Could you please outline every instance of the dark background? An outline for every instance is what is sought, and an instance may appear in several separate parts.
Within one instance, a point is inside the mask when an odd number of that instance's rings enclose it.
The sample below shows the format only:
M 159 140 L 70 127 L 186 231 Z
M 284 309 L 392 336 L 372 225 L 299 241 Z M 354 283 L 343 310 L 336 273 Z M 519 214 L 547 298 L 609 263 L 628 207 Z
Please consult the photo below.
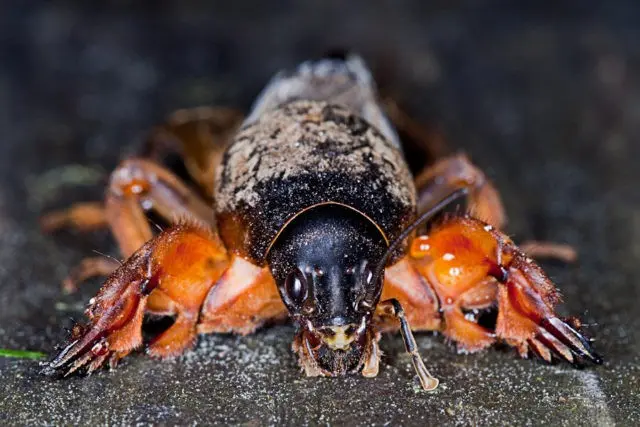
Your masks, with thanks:
M 4 424 L 130 424 L 136 422 L 266 425 L 283 423 L 388 425 L 409 424 L 631 425 L 640 423 L 639 289 L 640 269 L 640 163 L 640 5 L 636 0 L 620 1 L 530 2 L 416 1 L 220 2 L 118 1 L 90 2 L 21 0 L 0 2 L 0 347 L 50 352 L 65 336 L 64 327 L 80 316 L 85 303 L 95 292 L 99 283 L 88 284 L 78 295 L 64 296 L 57 285 L 72 266 L 95 249 L 117 254 L 108 233 L 40 235 L 37 224 L 39 213 L 77 201 L 100 199 L 108 173 L 120 159 L 137 149 L 146 130 L 176 108 L 218 104 L 245 108 L 273 73 L 336 46 L 357 49 L 380 73 L 386 86 L 417 118 L 442 133 L 453 148 L 463 150 L 488 172 L 502 193 L 511 219 L 508 230 L 516 240 L 547 239 L 574 244 L 581 256 L 576 265 L 543 264 L 567 299 L 560 312 L 581 315 L 607 363 L 578 371 L 563 363 L 553 366 L 516 359 L 511 351 L 494 350 L 471 356 L 456 356 L 440 337 L 420 333 L 418 341 L 429 368 L 443 381 L 439 390 L 428 394 L 419 390 L 399 336 L 384 337 L 382 347 L 386 352 L 378 378 L 304 379 L 289 348 L 293 330 L 283 325 L 249 337 L 213 336 L 202 338 L 197 350 L 174 362 L 159 363 L 141 355 L 129 357 L 118 370 L 56 381 L 38 376 L 36 362 L 0 358 L 0 421 Z

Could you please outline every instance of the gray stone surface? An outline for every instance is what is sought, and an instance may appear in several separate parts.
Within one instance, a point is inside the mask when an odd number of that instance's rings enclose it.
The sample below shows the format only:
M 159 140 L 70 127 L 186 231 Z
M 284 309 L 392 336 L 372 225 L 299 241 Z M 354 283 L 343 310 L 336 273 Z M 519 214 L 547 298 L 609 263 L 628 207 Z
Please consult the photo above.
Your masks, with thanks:
M 430 368 L 443 382 L 433 394 L 420 391 L 398 335 L 383 338 L 385 354 L 379 378 L 306 379 L 301 376 L 289 348 L 293 330 L 286 326 L 271 328 L 249 337 L 211 336 L 201 339 L 197 349 L 178 361 L 160 363 L 138 354 L 129 358 L 115 371 L 57 381 L 38 376 L 35 362 L 0 358 L 0 422 L 5 425 L 131 424 L 136 423 L 278 425 L 282 424 L 415 425 L 636 425 L 640 423 L 639 289 L 640 275 L 640 142 L 640 9 L 636 1 L 536 2 L 536 6 L 514 7 L 516 3 L 444 2 L 403 1 L 387 2 L 218 2 L 107 2 L 37 2 L 24 0 L 0 2 L 0 347 L 51 351 L 99 284 L 88 284 L 78 295 L 64 296 L 57 285 L 69 268 L 94 250 L 116 253 L 107 233 L 40 235 L 36 222 L 40 212 L 76 201 L 99 198 L 108 172 L 122 157 L 135 150 L 145 130 L 176 108 L 205 104 L 247 105 L 274 71 L 338 45 L 358 49 L 384 75 L 389 86 L 419 118 L 441 131 L 452 145 L 467 152 L 496 180 L 512 219 L 507 230 L 517 239 L 551 239 L 575 244 L 581 256 L 578 265 L 544 264 L 566 297 L 561 312 L 581 315 L 607 363 L 583 370 L 516 359 L 511 351 L 495 350 L 472 356 L 456 356 L 439 337 L 423 333 L 417 340 Z

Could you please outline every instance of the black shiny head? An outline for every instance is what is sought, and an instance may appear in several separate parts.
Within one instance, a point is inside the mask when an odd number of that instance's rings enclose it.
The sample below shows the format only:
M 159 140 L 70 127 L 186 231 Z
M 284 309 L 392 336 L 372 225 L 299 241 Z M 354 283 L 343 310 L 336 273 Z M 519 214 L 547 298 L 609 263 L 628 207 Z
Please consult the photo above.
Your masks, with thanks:
M 373 281 L 375 269 L 387 249 L 387 243 L 381 231 L 367 218 L 358 212 L 343 205 L 329 204 L 315 207 L 304 212 L 288 224 L 273 244 L 266 258 L 284 302 L 292 316 L 311 340 L 318 344 L 318 362 L 330 373 L 340 370 L 352 370 L 361 361 L 363 350 L 368 340 L 366 336 L 368 324 L 380 294 L 383 280 Z M 340 366 L 335 366 L 336 358 L 340 359 Z

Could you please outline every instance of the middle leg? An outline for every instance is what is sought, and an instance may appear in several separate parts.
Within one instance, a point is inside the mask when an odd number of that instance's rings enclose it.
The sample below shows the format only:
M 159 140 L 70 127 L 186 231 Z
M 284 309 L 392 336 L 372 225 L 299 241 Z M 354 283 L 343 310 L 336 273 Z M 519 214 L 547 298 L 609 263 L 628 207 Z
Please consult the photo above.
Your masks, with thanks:
M 467 212 L 501 230 L 506 223 L 507 217 L 499 193 L 486 175 L 463 154 L 448 155 L 448 148 L 439 134 L 421 124 L 402 109 L 391 99 L 387 99 L 384 103 L 387 115 L 400 134 L 405 149 L 417 152 L 414 157 L 411 153 L 409 160 L 417 158 L 414 168 L 417 172 L 415 181 L 418 197 L 417 203 L 418 213 L 425 212 L 433 205 L 459 189 L 467 189 Z M 543 241 L 530 241 L 520 244 L 522 251 L 535 258 L 553 258 L 568 262 L 574 262 L 577 258 L 577 252 L 569 245 Z M 424 163 L 430 166 L 423 167 Z
M 146 216 L 146 211 L 154 211 L 169 223 L 177 223 L 183 220 L 199 222 L 213 228 L 215 227 L 215 214 L 210 205 L 168 170 L 148 160 L 138 159 L 131 159 L 123 162 L 112 174 L 105 201 L 104 217 L 117 241 L 122 255 L 128 257 L 150 240 L 154 234 Z M 84 260 L 78 267 L 74 268 L 63 283 L 66 290 L 73 291 L 79 283 L 91 277 L 108 275 L 118 267 L 118 263 L 106 258 L 91 257 Z
M 167 150 L 181 155 L 191 176 L 200 187 L 205 197 L 211 199 L 215 171 L 224 150 L 242 121 L 242 114 L 233 109 L 203 107 L 177 111 L 170 116 L 165 124 L 153 130 L 148 139 L 144 154 L 147 158 L 126 160 L 112 173 L 105 203 L 92 202 L 76 204 L 67 209 L 48 213 L 41 218 L 41 227 L 47 233 L 63 228 L 74 228 L 85 232 L 109 226 L 117 239 L 123 256 L 128 257 L 153 236 L 152 230 L 137 205 L 141 205 L 143 211 L 153 207 L 171 224 L 175 219 L 187 216 L 196 218 L 210 224 L 214 221 L 212 211 L 206 205 L 211 201 L 200 199 L 199 193 L 190 189 L 168 171 L 154 163 L 153 159 L 160 161 Z M 117 263 L 105 258 L 93 257 L 85 259 L 62 283 L 66 291 L 73 291 L 78 283 L 95 276 L 106 276 L 115 270 Z M 119 207 L 127 211 L 122 217 L 117 215 Z M 160 189 L 153 181 L 160 176 Z M 151 189 L 151 194 L 142 194 Z
M 442 159 L 424 170 L 416 179 L 416 184 L 418 195 L 417 207 L 419 212 L 425 212 L 433 205 L 459 189 L 467 189 L 467 213 L 489 224 L 498 229 L 502 229 L 508 220 L 499 193 L 481 170 L 469 161 L 467 156 L 459 154 L 454 156 Z M 577 253 L 570 245 L 545 241 L 527 241 L 520 244 L 520 249 L 528 255 L 535 258 L 552 258 L 567 262 L 574 262 L 577 258 Z
M 501 199 L 498 192 L 482 171 L 471 162 L 465 154 L 458 154 L 438 161 L 433 165 L 426 168 L 418 175 L 415 182 L 418 194 L 417 207 L 419 212 L 425 212 L 433 205 L 459 189 L 467 189 L 467 209 L 470 214 L 498 228 L 502 228 L 506 223 L 507 219 Z

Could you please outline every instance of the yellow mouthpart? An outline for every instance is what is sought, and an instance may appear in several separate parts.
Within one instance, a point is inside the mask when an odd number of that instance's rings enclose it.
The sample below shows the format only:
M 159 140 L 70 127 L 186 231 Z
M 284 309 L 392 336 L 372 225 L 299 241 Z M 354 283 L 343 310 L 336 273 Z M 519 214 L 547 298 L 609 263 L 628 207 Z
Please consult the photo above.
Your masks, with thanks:
M 333 350 L 347 350 L 356 337 L 356 334 L 352 333 L 347 336 L 347 330 L 351 328 L 352 332 L 354 330 L 353 325 L 346 325 L 342 326 L 334 326 L 326 327 L 325 330 L 329 330 L 331 332 L 322 334 L 322 340 L 327 346 Z

